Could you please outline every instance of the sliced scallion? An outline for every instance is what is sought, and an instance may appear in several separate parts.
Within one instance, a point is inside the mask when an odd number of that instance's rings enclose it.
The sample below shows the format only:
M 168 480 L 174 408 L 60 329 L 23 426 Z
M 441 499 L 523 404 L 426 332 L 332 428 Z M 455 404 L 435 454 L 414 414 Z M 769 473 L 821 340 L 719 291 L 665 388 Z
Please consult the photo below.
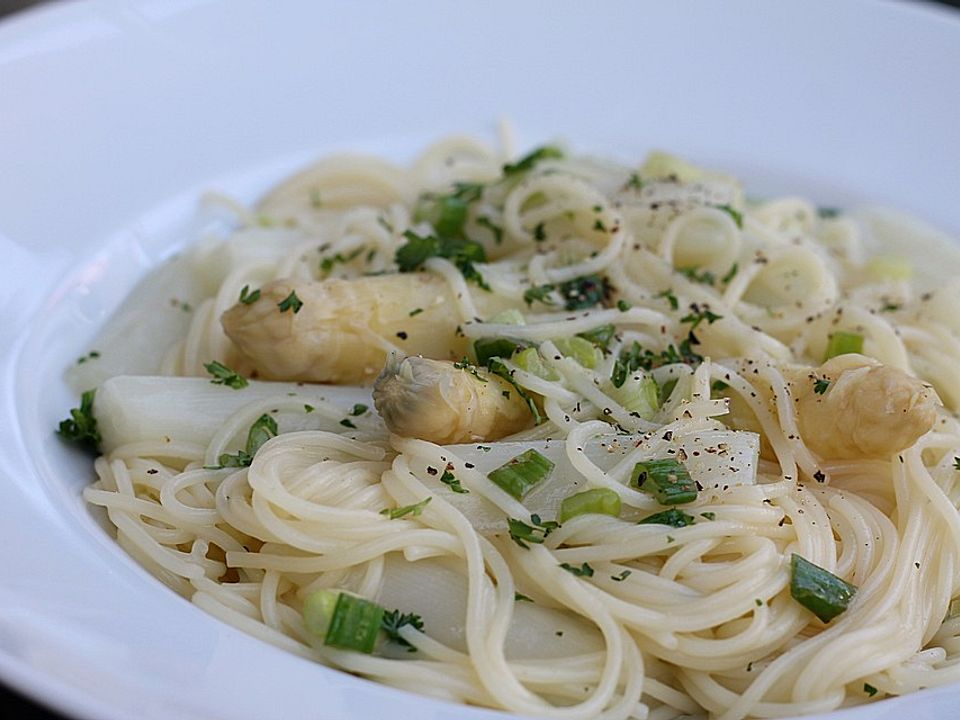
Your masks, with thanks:
M 695 500 L 697 496 L 697 489 L 685 467 L 675 459 L 659 459 L 640 462 L 634 466 L 631 478 L 631 484 L 652 495 L 663 505 L 673 505 L 689 503 Z
M 558 380 L 559 377 L 554 370 L 545 364 L 536 348 L 528 348 L 519 352 L 515 357 L 511 358 L 512 362 L 523 370 L 543 379 L 550 381 Z
M 838 331 L 829 335 L 824 361 L 840 355 L 854 353 L 862 353 L 864 341 L 864 337 L 859 334 L 842 331 Z
M 518 500 L 523 498 L 525 494 L 537 484 L 547 478 L 554 468 L 554 463 L 535 450 L 529 449 L 488 474 L 489 479 Z
M 504 359 L 508 359 L 519 349 L 526 347 L 526 343 L 508 338 L 501 337 L 497 338 L 480 338 L 474 342 L 474 351 L 478 366 L 486 366 L 491 358 L 498 357 Z
M 845 611 L 857 591 L 857 587 L 845 581 L 826 570 L 808 561 L 800 555 L 793 553 L 791 560 L 791 596 L 802 605 L 813 612 L 820 620 L 826 623 Z
M 559 514 L 559 522 L 563 523 L 576 516 L 587 514 L 603 514 L 618 517 L 621 510 L 621 500 L 619 495 L 611 489 L 605 488 L 594 488 L 569 496 L 562 501 Z
M 325 636 L 325 645 L 372 654 L 380 630 L 384 613 L 384 608 L 365 599 L 341 592 L 338 597 Z
M 602 352 L 594 343 L 579 336 L 565 338 L 559 338 L 555 340 L 555 344 L 560 352 L 564 355 L 572 358 L 583 367 L 590 369 L 595 368 L 602 359 Z

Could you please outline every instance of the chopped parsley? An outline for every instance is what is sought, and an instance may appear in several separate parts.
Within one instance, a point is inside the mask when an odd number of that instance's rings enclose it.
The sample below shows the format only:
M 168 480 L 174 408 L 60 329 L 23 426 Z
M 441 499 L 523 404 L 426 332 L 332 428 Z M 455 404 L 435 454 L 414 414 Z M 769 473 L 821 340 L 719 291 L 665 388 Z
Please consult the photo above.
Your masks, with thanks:
M 531 170 L 539 162 L 546 159 L 562 159 L 564 156 L 562 151 L 558 148 L 554 146 L 544 146 L 534 150 L 514 163 L 504 165 L 502 171 L 505 177 L 513 176 Z
M 270 439 L 278 435 L 278 427 L 275 419 L 268 414 L 263 414 L 253 424 L 249 430 L 245 447 L 235 454 L 221 454 L 218 459 L 219 466 L 213 466 L 208 469 L 216 469 L 232 467 L 245 467 L 249 466 L 260 447 Z
M 495 224 L 489 217 L 483 216 L 476 217 L 476 223 L 479 227 L 483 227 L 489 230 L 493 234 L 494 242 L 498 245 L 502 244 L 504 231 L 503 228 Z
M 441 476 L 440 481 L 449 487 L 454 493 L 465 494 L 469 493 L 470 491 L 462 486 L 458 478 L 453 473 L 446 469 Z
M 679 322 L 687 323 L 691 323 L 691 332 L 694 330 L 705 320 L 710 324 L 712 324 L 723 317 L 713 312 L 705 305 L 702 306 L 695 303 L 690 306 L 691 312 L 682 318 Z
M 954 457 L 954 468 L 959 471 L 960 471 L 960 457 Z
M 394 610 L 384 612 L 381 622 L 381 628 L 384 632 L 389 640 L 403 647 L 407 648 L 409 652 L 414 652 L 418 649 L 412 645 L 399 634 L 399 630 L 403 627 L 408 625 L 419 631 L 423 630 L 424 624 L 421 616 L 413 613 L 402 613 L 398 610 Z
M 637 191 L 641 190 L 643 187 L 643 181 L 638 173 L 634 172 L 635 173 L 631 173 L 627 181 L 624 186 L 624 189 L 631 189 Z
M 481 244 L 467 239 L 432 235 L 421 236 L 407 229 L 402 236 L 408 241 L 396 251 L 395 260 L 400 272 L 412 272 L 418 270 L 430 257 L 440 257 L 450 260 L 461 272 L 466 280 L 474 282 L 484 290 L 491 290 L 473 264 L 486 262 L 485 250 Z
M 875 696 L 878 692 L 877 688 L 865 682 L 863 686 L 863 691 L 870 697 Z
M 224 385 L 233 389 L 238 390 L 247 387 L 249 383 L 246 379 L 234 371 L 222 364 L 216 361 L 204 364 L 205 369 L 213 378 L 210 383 Z
M 678 271 L 688 279 L 694 282 L 709 285 L 714 285 L 716 281 L 715 275 L 711 272 L 706 270 L 699 272 L 696 266 L 692 267 L 678 268 Z
M 830 381 L 825 379 L 816 379 L 814 383 L 814 392 L 821 395 L 825 394 L 830 385 Z
M 610 576 L 612 580 L 619 582 L 623 581 L 632 574 L 632 570 L 627 569 L 622 571 L 618 575 L 614 576 Z
M 96 390 L 89 390 L 82 393 L 80 406 L 70 410 L 70 418 L 63 420 L 59 423 L 57 433 L 66 440 L 76 444 L 86 450 L 99 454 L 102 438 L 97 426 L 97 421 L 93 413 L 93 407 Z
M 251 304 L 259 299 L 261 295 L 261 289 L 256 289 L 250 292 L 249 285 L 245 285 L 241 290 L 239 298 L 239 303 L 246 305 Z
M 558 289 L 564 301 L 565 310 L 575 310 L 588 308 L 599 304 L 610 296 L 611 288 L 605 277 L 593 274 L 576 278 L 560 284 Z
M 413 317 L 423 312 L 423 308 L 416 308 L 412 310 L 408 313 L 408 317 Z
M 534 601 L 531 598 L 519 592 L 515 592 L 515 601 L 532 602 Z
M 339 253 L 326 257 L 321 260 L 320 267 L 321 271 L 325 273 L 329 272 L 338 264 L 346 264 L 357 258 L 366 248 L 360 247 L 346 255 Z
M 549 305 L 555 304 L 549 295 L 556 289 L 554 285 L 548 284 L 544 285 L 531 287 L 524 291 L 523 298 L 527 305 L 531 305 L 536 301 Z
M 630 303 L 622 299 L 617 301 L 617 308 L 622 312 L 626 312 L 632 307 Z
M 390 520 L 403 518 L 407 516 L 416 517 L 421 515 L 425 507 L 433 497 L 428 497 L 417 503 L 411 505 L 395 508 L 386 508 L 380 511 L 380 514 L 388 516 Z
M 297 296 L 295 290 L 292 290 L 288 296 L 277 305 L 282 313 L 292 309 L 294 314 L 298 313 L 304 304 Z
M 552 521 L 542 521 L 539 515 L 533 514 L 530 518 L 531 525 L 515 518 L 508 518 L 508 527 L 510 536 L 521 548 L 530 549 L 527 543 L 542 544 L 547 536 L 555 529 L 559 527 L 559 523 Z
M 561 563 L 560 567 L 578 577 L 592 577 L 594 574 L 594 570 L 588 563 L 584 562 L 579 568 L 566 563 Z
M 679 302 L 675 294 L 673 293 L 672 288 L 668 288 L 654 296 L 656 298 L 663 298 L 667 300 L 672 310 L 677 310 L 679 307 Z
M 629 375 L 639 369 L 648 371 L 667 364 L 681 364 L 694 365 L 700 363 L 703 358 L 691 350 L 691 343 L 689 339 L 684 339 L 678 346 L 670 345 L 663 351 L 656 353 L 642 348 L 637 342 L 633 342 L 630 347 L 622 350 L 614 365 L 611 377 L 611 381 L 615 387 L 621 387 Z
M 88 354 L 77 359 L 76 364 L 79 365 L 86 363 L 88 360 L 95 359 L 100 357 L 100 353 L 95 350 L 91 350 Z
M 723 204 L 721 205 L 713 205 L 717 209 L 723 211 L 730 215 L 738 228 L 742 229 L 743 225 L 743 218 L 742 213 L 728 204 Z
M 421 195 L 414 213 L 414 220 L 418 222 L 425 221 L 431 224 L 439 236 L 450 238 L 465 238 L 464 229 L 470 204 L 479 199 L 484 191 L 483 184 L 459 182 L 454 184 L 453 192 L 443 195 L 428 193 Z
M 738 263 L 734 262 L 726 274 L 721 278 L 721 282 L 725 284 L 729 284 L 737 274 L 739 269 Z
M 354 417 L 359 416 L 367 412 L 369 408 L 364 404 L 358 403 L 353 405 L 348 414 Z
M 340 419 L 339 424 L 345 427 L 352 429 L 356 429 L 357 427 L 349 418 L 345 418 L 341 420 Z

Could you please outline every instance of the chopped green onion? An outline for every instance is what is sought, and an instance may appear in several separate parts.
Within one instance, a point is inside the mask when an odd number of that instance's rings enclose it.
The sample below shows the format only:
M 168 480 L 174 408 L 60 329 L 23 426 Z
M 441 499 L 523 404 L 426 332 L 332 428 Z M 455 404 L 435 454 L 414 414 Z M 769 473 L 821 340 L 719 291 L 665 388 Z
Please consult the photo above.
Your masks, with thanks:
M 685 467 L 674 459 L 660 459 L 640 462 L 635 465 L 631 478 L 631 484 L 652 495 L 663 505 L 674 505 L 692 502 L 697 498 L 697 489 L 695 484 L 691 479 Z
M 791 596 L 802 605 L 813 612 L 820 620 L 826 623 L 845 611 L 857 591 L 857 587 L 845 581 L 826 570 L 808 561 L 794 552 L 791 559 Z
M 100 450 L 100 445 L 102 438 L 97 426 L 97 421 L 93 413 L 93 406 L 96 391 L 92 389 L 82 393 L 80 407 L 71 409 L 69 418 L 59 422 L 57 433 L 66 440 L 72 442 L 89 451 L 99 454 Z
M 474 352 L 478 366 L 484 366 L 488 365 L 490 359 L 497 357 L 503 359 L 509 359 L 517 351 L 527 346 L 521 341 L 503 337 L 496 338 L 479 338 L 474 343 Z
M 840 355 L 854 353 L 861 353 L 863 349 L 864 337 L 859 334 L 842 331 L 838 331 L 829 335 L 828 342 L 824 358 L 825 361 Z
M 678 380 L 677 378 L 669 378 L 659 389 L 658 394 L 658 398 L 660 405 L 663 405 L 671 396 L 677 384 Z
M 645 420 L 652 420 L 660 407 L 659 388 L 655 380 L 641 371 L 637 370 L 624 379 L 623 383 L 619 387 L 615 387 L 610 391 L 611 396 L 630 412 L 636 413 Z
M 683 511 L 676 508 L 671 509 L 653 514 L 641 520 L 638 524 L 655 524 L 666 525 L 679 528 L 695 524 L 695 518 Z
M 602 361 L 602 351 L 593 343 L 581 337 L 576 336 L 567 338 L 559 338 L 555 340 L 555 344 L 562 354 L 573 359 L 583 367 L 590 369 L 595 368 L 598 363 Z
M 545 380 L 554 381 L 560 378 L 555 371 L 544 363 L 537 349 L 538 348 L 528 348 L 518 353 L 512 360 L 521 369 Z
M 244 388 L 248 386 L 248 381 L 243 377 L 234 371 L 222 364 L 216 361 L 204 364 L 205 369 L 213 378 L 210 383 L 224 385 L 236 390 Z
M 304 599 L 303 614 L 304 623 L 308 631 L 319 637 L 325 637 L 329 628 L 340 593 L 334 590 L 324 589 L 310 594 Z
M 486 322 L 494 324 L 525 325 L 525 317 L 520 311 L 515 308 L 509 308 L 489 318 Z
M 325 635 L 324 644 L 329 646 L 366 653 L 372 653 L 381 627 L 384 614 L 384 608 L 365 599 L 341 592 L 338 597 Z
M 531 488 L 548 477 L 554 467 L 554 463 L 532 448 L 509 460 L 506 464 L 488 473 L 488 478 L 497 485 L 518 500 L 522 499 Z
M 605 488 L 593 488 L 567 497 L 562 501 L 559 514 L 559 521 L 562 523 L 576 516 L 587 514 L 603 514 L 615 517 L 619 516 L 621 509 L 621 500 L 619 495 L 611 489 Z
M 617 328 L 612 324 L 606 324 L 578 334 L 577 337 L 581 338 L 588 341 L 602 350 L 606 350 L 615 334 Z

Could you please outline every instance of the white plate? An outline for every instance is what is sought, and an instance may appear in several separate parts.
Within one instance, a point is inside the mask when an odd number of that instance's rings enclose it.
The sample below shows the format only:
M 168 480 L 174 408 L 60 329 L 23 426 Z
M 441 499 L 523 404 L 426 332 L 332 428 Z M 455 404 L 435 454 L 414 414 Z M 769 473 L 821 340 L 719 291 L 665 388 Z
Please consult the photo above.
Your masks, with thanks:
M 366 149 L 405 159 L 431 139 L 453 130 L 489 134 L 503 114 L 515 120 L 525 145 L 560 136 L 581 148 L 630 160 L 654 145 L 738 171 L 757 192 L 799 191 L 831 204 L 863 199 L 900 206 L 960 236 L 960 136 L 955 123 L 960 100 L 960 22 L 957 15 L 927 6 L 873 2 L 595 3 L 266 3 L 193 0 L 117 1 L 52 6 L 0 25 L 0 619 L 0 678 L 77 718 L 280 720 L 295 718 L 498 718 L 500 714 L 427 700 L 311 664 L 247 637 L 174 596 L 124 555 L 91 518 L 78 495 L 91 469 L 57 442 L 51 431 L 73 401 L 60 376 L 137 277 L 186 241 L 193 199 L 200 190 L 216 187 L 251 199 L 273 179 L 317 154 L 336 149 Z M 960 687 L 935 690 L 839 714 L 845 718 L 895 718 L 908 707 L 915 717 L 951 717 L 960 701 Z

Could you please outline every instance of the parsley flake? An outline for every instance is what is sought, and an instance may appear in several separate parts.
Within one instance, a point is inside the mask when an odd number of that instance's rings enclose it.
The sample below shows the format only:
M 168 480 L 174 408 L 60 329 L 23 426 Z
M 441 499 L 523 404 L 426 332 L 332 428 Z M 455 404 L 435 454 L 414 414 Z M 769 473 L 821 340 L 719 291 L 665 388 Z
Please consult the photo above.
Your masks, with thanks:
M 234 371 L 222 364 L 216 361 L 204 364 L 205 369 L 213 378 L 210 383 L 224 385 L 233 389 L 238 390 L 247 387 L 249 383 L 246 379 Z
M 292 290 L 288 296 L 277 305 L 282 313 L 292 309 L 294 314 L 298 313 L 304 304 L 297 296 L 295 290 Z

